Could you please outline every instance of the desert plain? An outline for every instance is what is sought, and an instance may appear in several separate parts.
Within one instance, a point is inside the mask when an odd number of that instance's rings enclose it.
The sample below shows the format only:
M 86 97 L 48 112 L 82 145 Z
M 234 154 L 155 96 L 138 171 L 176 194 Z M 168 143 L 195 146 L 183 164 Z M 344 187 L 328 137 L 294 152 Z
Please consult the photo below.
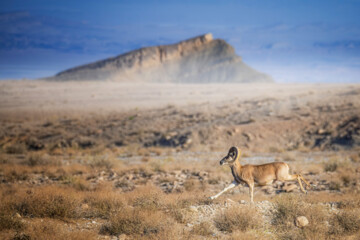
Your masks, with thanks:
M 278 84 L 273 83 L 239 84 L 209 84 L 129 83 L 90 81 L 0 81 L 0 238 L 5 239 L 360 239 L 360 84 Z M 271 185 L 256 188 L 254 197 L 255 203 L 250 205 L 247 185 L 242 185 L 214 200 L 208 199 L 233 181 L 229 167 L 218 165 L 221 159 L 232 145 L 242 149 L 241 164 L 259 164 L 276 161 L 288 162 L 292 173 L 301 173 L 312 185 L 306 194 L 301 193 L 297 182 L 275 182 Z

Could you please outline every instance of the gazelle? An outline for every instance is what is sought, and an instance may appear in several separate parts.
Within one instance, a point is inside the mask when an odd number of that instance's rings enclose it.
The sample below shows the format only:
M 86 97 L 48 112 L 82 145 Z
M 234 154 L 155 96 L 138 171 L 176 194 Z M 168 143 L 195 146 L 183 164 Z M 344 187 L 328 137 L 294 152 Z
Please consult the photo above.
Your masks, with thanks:
M 251 202 L 253 204 L 253 193 L 255 184 L 262 186 L 270 184 L 274 182 L 275 180 L 280 181 L 289 181 L 297 179 L 299 183 L 301 191 L 304 193 L 306 193 L 302 185 L 301 180 L 308 186 L 311 185 L 305 180 L 301 174 L 289 174 L 289 167 L 287 163 L 281 162 L 274 162 L 266 164 L 258 165 L 251 165 L 251 164 L 242 166 L 239 161 L 240 156 L 241 152 L 237 147 L 231 147 L 227 155 L 220 161 L 220 165 L 224 165 L 226 164 L 230 166 L 231 170 L 234 180 L 231 184 L 215 195 L 210 197 L 210 199 L 215 199 L 225 192 L 235 187 L 241 183 L 245 183 L 249 187 L 249 191 Z

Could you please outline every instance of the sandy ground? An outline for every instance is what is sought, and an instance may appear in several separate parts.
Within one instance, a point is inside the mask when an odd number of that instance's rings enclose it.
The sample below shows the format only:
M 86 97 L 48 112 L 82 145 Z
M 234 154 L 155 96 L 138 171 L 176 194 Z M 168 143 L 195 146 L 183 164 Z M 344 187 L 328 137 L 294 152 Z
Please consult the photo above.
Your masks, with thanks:
M 272 98 L 272 99 L 296 101 L 298 97 L 308 96 L 303 101 L 308 100 L 317 101 L 317 99 L 331 98 L 331 96 L 350 91 L 355 90 L 359 91 L 359 85 L 353 84 L 260 84 L 139 84 L 128 84 L 112 82 L 56 82 L 34 81 L 0 81 L 0 113 L 3 117 L 7 115 L 30 113 L 35 114 L 58 113 L 60 112 L 69 114 L 74 113 L 83 113 L 87 112 L 98 113 L 121 112 L 137 109 L 148 109 L 165 107 L 170 105 L 183 106 L 194 104 L 211 103 L 217 103 L 225 101 L 232 102 L 258 100 Z

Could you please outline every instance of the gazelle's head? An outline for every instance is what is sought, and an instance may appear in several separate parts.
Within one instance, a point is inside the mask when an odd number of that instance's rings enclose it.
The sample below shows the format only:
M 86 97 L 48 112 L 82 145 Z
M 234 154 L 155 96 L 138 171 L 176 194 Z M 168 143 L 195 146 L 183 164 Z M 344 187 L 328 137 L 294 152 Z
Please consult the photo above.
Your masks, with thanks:
M 220 161 L 220 165 L 231 164 L 232 164 L 239 159 L 239 158 L 241 154 L 241 152 L 239 148 L 235 147 L 231 147 L 229 150 L 228 154 Z

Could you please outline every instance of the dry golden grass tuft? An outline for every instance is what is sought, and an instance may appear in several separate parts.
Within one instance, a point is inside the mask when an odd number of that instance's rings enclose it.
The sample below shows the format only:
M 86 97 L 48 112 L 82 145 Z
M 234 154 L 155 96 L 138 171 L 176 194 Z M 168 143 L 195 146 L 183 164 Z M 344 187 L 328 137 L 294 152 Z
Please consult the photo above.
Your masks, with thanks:
M 30 166 L 36 166 L 53 165 L 57 165 L 57 166 L 61 165 L 61 163 L 58 158 L 53 158 L 49 155 L 41 152 L 34 152 L 27 155 L 26 161 L 25 163 Z
M 74 190 L 69 188 L 62 188 L 54 186 L 44 186 L 46 187 L 30 188 L 21 188 L 17 190 L 14 194 L 7 194 L 2 193 L 2 204 L 13 213 L 18 213 L 23 216 L 36 217 L 41 217 L 58 218 L 62 219 L 67 218 L 73 218 L 77 216 L 76 208 L 79 204 L 79 198 Z
M 136 208 L 152 211 L 156 211 L 161 210 L 164 208 L 165 204 L 165 199 L 166 197 L 164 193 L 158 188 L 154 186 L 150 185 L 145 185 L 145 186 L 137 188 L 132 192 L 130 192 L 123 195 L 128 199 L 128 204 Z
M 273 217 L 272 222 L 274 228 L 278 239 L 337 239 L 341 236 L 357 233 L 359 233 L 360 227 L 359 209 L 343 210 L 337 214 L 329 212 L 326 206 L 313 203 L 311 204 L 298 198 L 296 195 L 285 195 L 277 198 L 275 202 L 275 209 L 276 211 Z M 295 219 L 300 216 L 304 216 L 309 220 L 309 224 L 307 226 L 300 228 L 295 225 Z
M 112 191 L 108 188 L 107 188 L 92 192 L 86 193 L 83 199 L 83 203 L 81 206 L 82 214 L 80 215 L 87 217 L 92 217 L 109 218 L 111 214 L 115 213 L 121 209 L 125 206 L 125 201 L 122 195 L 118 193 Z
M 27 151 L 26 145 L 23 143 L 14 143 L 16 144 L 9 145 L 5 147 L 5 152 L 8 154 L 25 154 Z
M 130 235 L 135 239 L 139 238 L 156 239 L 176 239 L 176 225 L 172 218 L 159 211 L 156 212 L 148 210 L 140 209 L 131 209 L 125 208 L 110 217 L 109 222 L 105 223 L 101 228 L 99 233 L 103 234 L 118 235 L 123 234 Z
M 296 217 L 301 216 L 305 216 L 308 218 L 310 218 L 317 214 L 319 217 L 325 210 L 322 206 L 314 204 L 310 204 L 304 201 L 304 199 L 299 198 L 299 196 L 295 194 L 289 195 L 281 195 L 275 199 L 275 209 L 276 211 L 273 217 L 273 224 L 277 226 L 283 225 L 286 229 L 288 226 L 292 227 Z
M 16 216 L 15 214 L 11 214 L 11 212 L 7 209 L 0 209 L 0 231 L 6 230 L 9 229 L 20 230 L 24 228 L 24 223 L 22 222 L 20 217 Z
M 212 229 L 211 228 L 211 224 L 208 222 L 202 222 L 199 224 L 195 225 L 191 231 L 192 234 L 199 235 L 207 237 L 211 236 L 213 233 Z
M 95 233 L 88 230 L 83 231 L 79 230 L 71 230 L 66 226 L 64 222 L 55 221 L 50 219 L 44 219 L 45 221 L 36 220 L 30 223 L 21 231 L 15 232 L 13 239 L 33 239 L 46 240 L 51 239 L 55 240 L 72 239 L 87 240 L 98 239 L 95 237 Z
M 260 227 L 262 222 L 260 216 L 256 210 L 256 209 L 251 207 L 247 208 L 237 208 L 233 207 L 226 210 L 217 215 L 214 220 L 216 226 L 220 231 L 231 232 L 238 230 L 245 232 L 251 229 L 255 229 Z
M 350 210 L 344 210 L 332 216 L 330 220 L 331 226 L 330 230 L 330 234 L 333 234 L 338 236 L 341 235 L 347 235 L 357 233 L 359 233 L 360 229 L 360 209 L 352 209 Z

